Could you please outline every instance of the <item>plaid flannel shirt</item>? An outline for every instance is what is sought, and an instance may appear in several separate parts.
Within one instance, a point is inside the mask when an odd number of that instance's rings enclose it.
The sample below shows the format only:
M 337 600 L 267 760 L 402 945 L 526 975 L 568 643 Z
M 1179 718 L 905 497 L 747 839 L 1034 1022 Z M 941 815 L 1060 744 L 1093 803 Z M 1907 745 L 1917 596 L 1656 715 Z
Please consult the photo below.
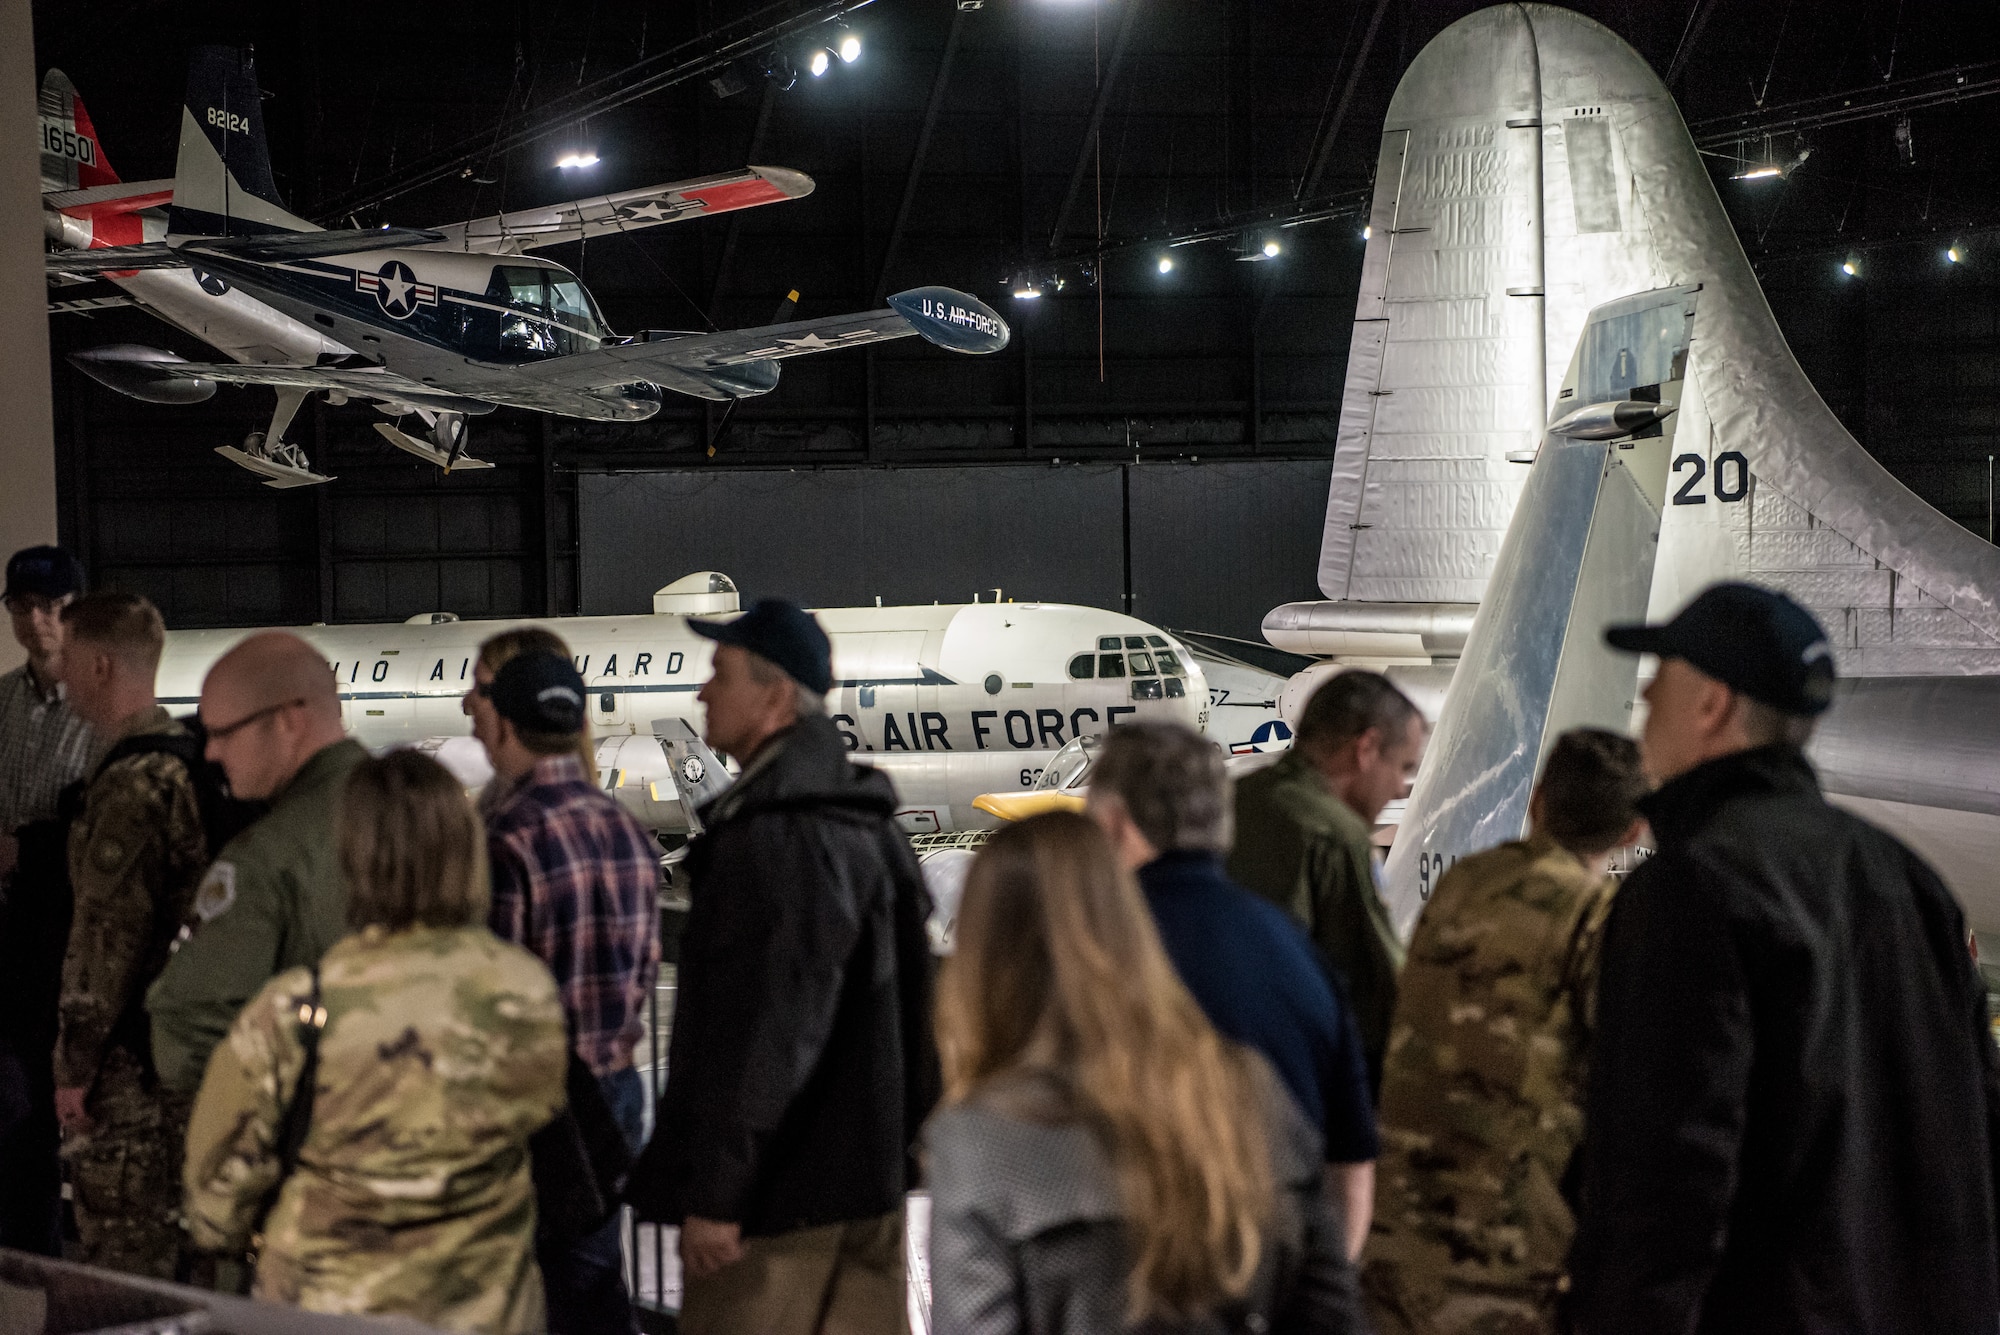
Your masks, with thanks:
M 658 914 L 659 851 L 640 824 L 587 778 L 575 754 L 543 757 L 492 809 L 487 820 L 492 889 L 490 924 L 495 934 L 538 955 L 556 978 L 576 1052 L 599 1077 L 630 1067 L 642 1027 L 643 1006 L 655 980 L 659 959 Z
M 0 675 L 0 834 L 13 834 L 21 825 L 55 816 L 58 795 L 72 782 L 87 775 L 96 741 L 89 727 L 66 707 L 60 685 L 45 693 L 25 665 Z

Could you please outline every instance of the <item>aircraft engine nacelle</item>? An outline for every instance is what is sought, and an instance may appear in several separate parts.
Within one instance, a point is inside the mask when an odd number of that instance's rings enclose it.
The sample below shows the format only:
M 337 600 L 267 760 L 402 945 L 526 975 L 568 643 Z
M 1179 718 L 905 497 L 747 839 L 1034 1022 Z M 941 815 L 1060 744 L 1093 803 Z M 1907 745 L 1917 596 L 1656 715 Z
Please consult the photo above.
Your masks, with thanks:
M 81 351 L 68 356 L 71 364 L 90 378 L 121 394 L 151 403 L 182 405 L 206 401 L 216 393 L 217 383 L 210 379 L 181 377 L 164 372 L 159 368 L 188 360 L 169 351 L 138 345 L 121 344 Z

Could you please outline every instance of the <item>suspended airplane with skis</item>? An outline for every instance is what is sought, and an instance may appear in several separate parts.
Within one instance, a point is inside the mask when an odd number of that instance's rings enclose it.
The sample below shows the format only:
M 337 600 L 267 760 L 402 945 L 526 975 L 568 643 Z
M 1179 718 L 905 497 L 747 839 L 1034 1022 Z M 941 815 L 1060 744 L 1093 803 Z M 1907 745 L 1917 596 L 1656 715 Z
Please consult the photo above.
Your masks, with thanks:
M 52 311 L 85 310 L 130 300 L 235 359 L 201 364 L 157 348 L 121 344 L 78 352 L 69 360 L 92 379 L 136 399 L 175 404 L 204 401 L 222 384 L 270 386 L 278 398 L 269 427 L 217 452 L 282 488 L 329 481 L 284 434 L 307 396 L 370 402 L 392 418 L 419 417 L 427 431 L 421 438 L 385 421 L 375 427 L 395 447 L 449 469 L 489 466 L 466 456 L 467 419 L 503 405 L 592 420 L 637 421 L 656 415 L 668 391 L 731 405 L 775 389 L 784 359 L 916 335 L 950 351 L 977 354 L 1002 350 L 1010 335 L 1003 318 L 972 296 L 943 287 L 917 288 L 888 297 L 888 309 L 788 322 L 798 294 L 788 296 L 771 326 L 706 333 L 650 330 L 626 339 L 613 334 L 575 273 L 526 252 L 542 247 L 800 197 L 814 188 L 804 173 L 767 166 L 436 227 L 325 230 L 283 209 L 271 170 L 251 52 L 201 46 L 193 54 L 173 180 L 119 182 L 67 77 L 52 69 L 43 84 L 40 115 L 45 229 L 63 247 L 46 258 L 54 283 L 107 277 L 124 297 L 52 303 Z

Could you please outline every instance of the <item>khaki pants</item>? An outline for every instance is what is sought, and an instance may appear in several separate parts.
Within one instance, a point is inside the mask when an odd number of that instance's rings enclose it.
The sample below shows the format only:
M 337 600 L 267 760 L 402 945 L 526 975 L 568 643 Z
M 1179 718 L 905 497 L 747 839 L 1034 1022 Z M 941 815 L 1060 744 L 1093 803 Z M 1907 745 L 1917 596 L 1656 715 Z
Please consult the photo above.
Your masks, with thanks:
M 744 1259 L 702 1279 L 686 1281 L 678 1326 L 683 1335 L 901 1335 L 907 1328 L 903 1215 L 899 1213 L 744 1241 Z

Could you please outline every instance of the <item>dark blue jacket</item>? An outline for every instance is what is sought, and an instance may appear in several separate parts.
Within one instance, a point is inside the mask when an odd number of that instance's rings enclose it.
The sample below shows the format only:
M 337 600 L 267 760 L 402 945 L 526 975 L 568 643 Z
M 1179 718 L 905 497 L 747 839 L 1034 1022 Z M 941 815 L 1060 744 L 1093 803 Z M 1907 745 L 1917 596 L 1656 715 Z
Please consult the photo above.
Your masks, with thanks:
M 1352 1011 L 1334 989 L 1309 938 L 1284 911 L 1229 881 L 1219 854 L 1173 850 L 1140 869 L 1138 876 L 1167 952 L 1192 995 L 1221 1034 L 1261 1053 L 1269 1060 L 1311 1124 L 1323 1132 L 1327 1162 L 1359 1162 L 1377 1158 L 1379 1143 L 1363 1054 Z

